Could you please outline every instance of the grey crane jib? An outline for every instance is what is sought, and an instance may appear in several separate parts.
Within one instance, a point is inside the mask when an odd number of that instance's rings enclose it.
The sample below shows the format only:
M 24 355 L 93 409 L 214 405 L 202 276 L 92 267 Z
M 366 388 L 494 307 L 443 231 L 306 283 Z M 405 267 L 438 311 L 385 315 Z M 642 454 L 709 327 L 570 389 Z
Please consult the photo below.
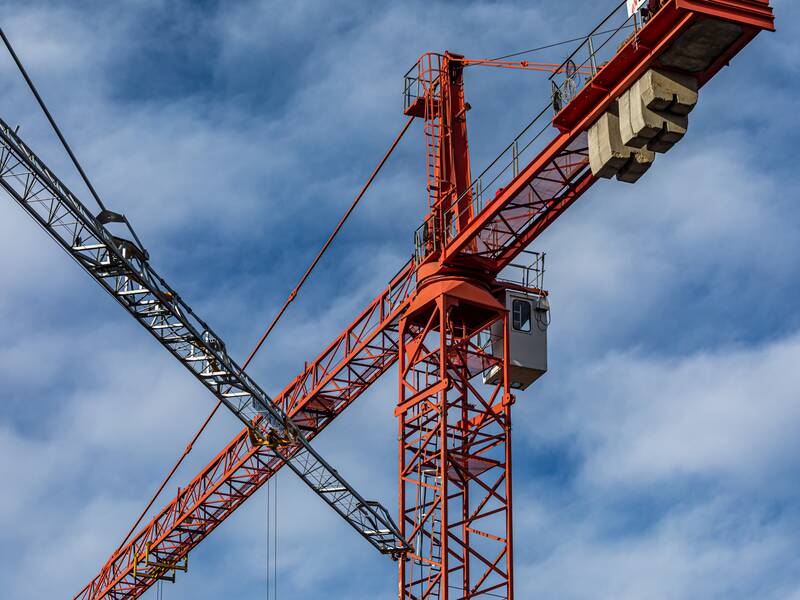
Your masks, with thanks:
M 305 483 L 380 552 L 396 557 L 407 551 L 408 547 L 386 509 L 378 503 L 365 500 L 313 449 L 300 430 L 284 412 L 228 354 L 224 342 L 150 265 L 149 256 L 123 215 L 106 210 L 95 216 L 20 139 L 16 132 L 0 119 L 0 186 L 30 215 L 107 291 L 214 395 L 254 433 L 257 440 L 279 439 L 272 449 Z M 106 225 L 117 222 L 126 224 L 135 241 L 112 235 Z

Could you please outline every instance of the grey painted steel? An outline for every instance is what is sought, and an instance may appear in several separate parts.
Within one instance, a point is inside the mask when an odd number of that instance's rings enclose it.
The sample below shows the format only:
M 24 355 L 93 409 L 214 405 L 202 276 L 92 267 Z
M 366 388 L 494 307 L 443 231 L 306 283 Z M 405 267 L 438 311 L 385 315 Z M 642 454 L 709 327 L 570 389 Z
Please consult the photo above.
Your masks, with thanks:
M 290 438 L 291 443 L 272 449 L 305 483 L 380 552 L 394 556 L 404 553 L 408 548 L 386 509 L 376 502 L 366 501 L 312 448 L 299 429 L 283 411 L 227 354 L 224 343 L 213 331 L 150 266 L 147 253 L 141 245 L 112 235 L 100 219 L 94 216 L 23 142 L 7 124 L 0 118 L 0 186 L 30 215 L 105 289 L 213 394 L 247 426 L 257 430 L 259 437 L 266 438 L 269 432 Z M 107 224 L 119 220 L 102 218 Z
M 528 294 L 515 290 L 505 290 L 505 305 L 509 312 L 508 327 L 509 359 L 509 373 L 510 387 L 522 390 L 526 389 L 547 371 L 547 334 L 549 314 L 549 304 L 546 297 Z M 513 304 L 515 300 L 530 303 L 530 331 L 521 331 L 513 327 Z M 492 325 L 491 338 L 492 342 L 491 347 L 492 355 L 497 358 L 502 358 L 504 354 L 502 329 L 504 322 L 498 321 Z M 484 382 L 495 385 L 502 380 L 502 372 L 499 366 L 495 366 L 485 374 Z

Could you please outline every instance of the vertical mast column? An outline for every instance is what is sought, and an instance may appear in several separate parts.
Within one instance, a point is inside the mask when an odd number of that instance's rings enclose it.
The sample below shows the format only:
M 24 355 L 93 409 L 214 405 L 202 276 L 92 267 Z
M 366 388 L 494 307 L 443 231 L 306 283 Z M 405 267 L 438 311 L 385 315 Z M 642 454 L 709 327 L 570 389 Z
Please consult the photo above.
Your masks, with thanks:
M 448 279 L 431 284 L 419 294 L 419 301 L 400 323 L 399 402 L 395 412 L 399 419 L 400 531 L 412 550 L 400 566 L 400 599 L 512 598 L 512 569 L 510 449 L 510 406 L 512 397 L 508 393 L 508 367 L 504 358 L 491 355 L 489 335 L 500 335 L 504 339 L 491 341 L 507 345 L 507 310 L 483 288 L 463 279 Z M 483 384 L 481 373 L 498 365 L 504 374 L 495 385 Z M 491 324 L 501 321 L 504 326 L 489 334 Z

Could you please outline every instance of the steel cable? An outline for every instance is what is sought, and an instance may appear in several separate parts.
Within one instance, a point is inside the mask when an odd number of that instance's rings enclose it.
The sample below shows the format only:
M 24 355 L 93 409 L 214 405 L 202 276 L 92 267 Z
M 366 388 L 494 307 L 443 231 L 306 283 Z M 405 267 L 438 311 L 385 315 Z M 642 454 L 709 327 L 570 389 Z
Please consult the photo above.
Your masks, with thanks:
M 586 40 L 589 36 L 582 36 L 526 50 L 516 52 L 502 56 L 496 57 L 491 59 L 487 59 L 487 61 L 498 61 L 533 53 L 576 42 Z M 617 29 L 596 32 L 594 35 L 603 35 L 613 33 L 619 30 Z M 479 66 L 481 61 L 474 61 L 471 66 Z M 625 28 L 635 27 L 632 24 L 624 27 Z
M 25 69 L 4 32 L 0 27 L 0 37 L 8 50 L 19 71 L 22 75 L 48 121 L 70 158 L 99 207 L 103 212 L 106 208 L 81 165 L 51 114 L 33 82 Z
M 242 371 L 247 368 L 287 309 L 344 225 L 408 129 L 414 117 L 409 117 L 389 148 L 343 216 L 297 284 L 290 293 L 283 305 L 242 365 Z M 183 452 L 127 534 L 110 558 L 109 563 L 113 561 L 157 499 L 191 450 L 222 404 L 219 400 Z

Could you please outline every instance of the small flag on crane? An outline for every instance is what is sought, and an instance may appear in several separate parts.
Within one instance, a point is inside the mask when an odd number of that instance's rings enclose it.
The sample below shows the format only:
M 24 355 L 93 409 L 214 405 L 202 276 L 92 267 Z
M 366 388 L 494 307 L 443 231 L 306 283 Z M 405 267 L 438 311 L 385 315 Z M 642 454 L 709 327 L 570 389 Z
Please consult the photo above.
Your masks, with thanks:
M 627 0 L 627 4 L 628 16 L 630 17 L 641 8 L 646 4 L 647 0 Z

